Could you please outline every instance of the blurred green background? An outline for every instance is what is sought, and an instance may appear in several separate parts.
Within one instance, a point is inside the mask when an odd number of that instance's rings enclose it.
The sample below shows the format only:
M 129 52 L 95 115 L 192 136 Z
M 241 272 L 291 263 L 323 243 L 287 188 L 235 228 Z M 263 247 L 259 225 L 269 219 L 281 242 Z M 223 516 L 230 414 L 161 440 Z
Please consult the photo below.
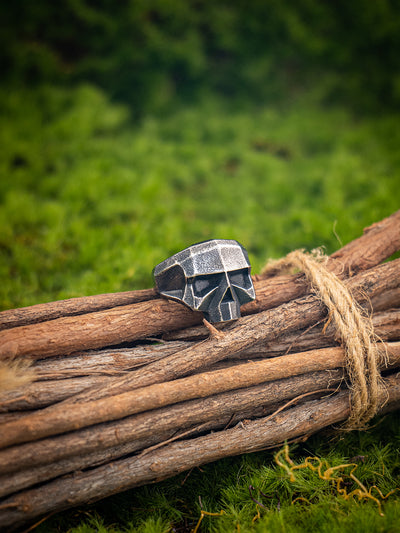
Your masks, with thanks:
M 211 238 L 235 238 L 248 249 L 254 272 L 258 272 L 269 257 L 277 258 L 296 248 L 324 246 L 328 254 L 359 235 L 364 227 L 400 208 L 400 4 L 394 0 L 367 1 L 277 0 L 232 1 L 186 0 L 66 0 L 59 2 L 14 0 L 0 5 L 0 206 L 0 310 L 77 296 L 150 287 L 152 266 L 192 243 Z M 245 479 L 262 463 L 266 469 L 272 457 L 267 454 L 234 460 L 210 467 L 195 482 L 218 487 L 222 464 L 228 469 L 224 486 L 209 499 L 210 507 L 230 509 L 232 522 L 219 522 L 232 530 L 236 511 L 241 531 L 307 531 L 307 521 L 321 532 L 336 527 L 350 531 L 360 522 L 357 504 L 339 510 L 334 520 L 316 527 L 317 518 L 325 513 L 317 504 L 302 508 L 305 518 L 301 526 L 290 513 L 272 511 L 271 522 L 250 522 L 254 504 L 233 472 L 239 469 Z M 167 487 L 135 490 L 122 504 L 122 511 L 82 522 L 82 531 L 100 531 L 102 521 L 130 530 L 185 531 L 194 526 L 199 510 L 195 488 L 173 501 L 167 498 L 155 505 L 156 495 L 179 489 L 173 480 Z M 393 430 L 388 444 L 383 430 L 368 441 L 377 458 L 388 447 L 386 472 L 398 484 L 399 463 L 394 460 L 400 433 Z M 390 530 L 399 512 L 398 498 L 384 520 L 372 504 L 363 504 L 362 511 L 374 517 L 364 522 L 364 531 Z M 45 531 L 65 531 L 91 511 L 86 510 L 43 526 Z M 352 446 L 351 454 L 358 455 L 355 437 L 347 436 L 340 453 Z M 253 505 L 252 511 L 240 517 L 239 508 Z M 134 506 L 142 508 L 142 513 L 131 514 Z M 218 527 L 210 520 L 205 528 Z M 316 439 L 315 452 L 322 443 Z
M 400 133 L 397 110 L 400 103 L 400 14 L 398 1 L 322 2 L 318 0 L 231 2 L 160 0 L 29 2 L 17 0 L 1 4 L 0 64 L 3 82 L 0 93 L 1 146 L 0 225 L 0 307 L 4 309 L 73 296 L 147 287 L 152 284 L 151 267 L 169 255 L 197 241 L 213 238 L 236 238 L 247 247 L 256 273 L 268 257 L 277 257 L 297 247 L 326 246 L 328 253 L 358 235 L 364 226 L 396 210 L 399 201 Z

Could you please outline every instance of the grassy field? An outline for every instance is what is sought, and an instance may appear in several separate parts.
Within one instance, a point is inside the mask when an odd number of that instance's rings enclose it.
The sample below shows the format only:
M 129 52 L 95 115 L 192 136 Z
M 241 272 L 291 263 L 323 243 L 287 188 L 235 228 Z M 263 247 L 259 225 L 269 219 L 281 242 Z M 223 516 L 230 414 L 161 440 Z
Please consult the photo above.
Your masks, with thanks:
M 44 88 L 34 91 L 1 93 L 0 218 L 0 309 L 28 305 L 44 301 L 95 293 L 142 288 L 152 286 L 151 271 L 154 265 L 173 253 L 195 242 L 211 238 L 236 238 L 248 249 L 254 272 L 258 272 L 267 258 L 280 256 L 296 248 L 325 246 L 328 253 L 359 235 L 363 227 L 393 212 L 399 207 L 400 145 L 399 114 L 369 119 L 357 119 L 344 109 L 325 109 L 306 101 L 297 101 L 280 108 L 265 106 L 234 108 L 213 100 L 188 108 L 179 108 L 165 117 L 146 116 L 140 124 L 131 125 L 127 108 L 109 104 L 104 94 L 89 85 L 71 91 Z
M 0 103 L 0 174 L 0 309 L 4 309 L 77 296 L 152 287 L 152 266 L 190 244 L 210 238 L 236 238 L 246 247 L 256 274 L 268 258 L 277 258 L 294 249 L 324 246 L 328 254 L 359 235 L 363 228 L 400 208 L 400 115 L 355 116 L 345 107 L 326 107 L 305 96 L 278 106 L 263 104 L 234 106 L 214 97 L 190 106 L 179 106 L 169 113 L 144 116 L 139 123 L 132 122 L 127 107 L 114 104 L 96 87 L 84 85 L 68 91 L 44 86 L 34 90 L 1 91 Z M 293 485 L 285 472 L 274 463 L 272 451 L 224 460 L 154 486 L 133 490 L 100 503 L 50 518 L 36 530 L 82 533 L 99 531 L 184 532 L 194 528 L 202 510 L 224 514 L 219 517 L 205 517 L 201 527 L 205 531 L 248 531 L 289 532 L 305 531 L 400 532 L 400 493 L 395 493 L 383 505 L 383 517 L 375 501 L 344 500 L 332 486 L 304 470 Z M 317 436 L 290 451 L 297 464 L 308 454 L 323 457 L 333 466 L 359 456 L 359 477 L 368 487 L 377 484 L 385 494 L 400 484 L 400 427 L 397 415 L 390 415 L 368 432 Z M 291 506 L 294 497 L 305 498 Z M 249 485 L 256 487 L 250 495 Z

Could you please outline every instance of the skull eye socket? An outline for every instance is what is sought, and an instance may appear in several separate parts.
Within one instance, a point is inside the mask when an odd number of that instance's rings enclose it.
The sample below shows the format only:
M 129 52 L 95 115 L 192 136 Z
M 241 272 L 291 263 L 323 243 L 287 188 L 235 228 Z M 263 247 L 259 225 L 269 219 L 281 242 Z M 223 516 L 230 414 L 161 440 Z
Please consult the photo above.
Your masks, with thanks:
M 193 292 L 195 296 L 202 297 L 209 293 L 218 287 L 222 277 L 222 274 L 214 274 L 210 275 L 207 275 L 194 277 L 192 282 Z
M 185 284 L 185 278 L 184 273 L 182 269 L 179 265 L 174 265 L 174 266 L 163 272 L 159 274 L 156 280 L 157 287 L 160 292 L 165 295 L 172 297 L 181 298 L 183 295 L 183 291 Z
M 248 289 L 252 286 L 251 279 L 249 273 L 249 269 L 247 268 L 243 268 L 245 269 L 241 269 L 234 271 L 229 272 L 228 275 L 230 281 L 232 285 L 242 288 L 247 289 Z

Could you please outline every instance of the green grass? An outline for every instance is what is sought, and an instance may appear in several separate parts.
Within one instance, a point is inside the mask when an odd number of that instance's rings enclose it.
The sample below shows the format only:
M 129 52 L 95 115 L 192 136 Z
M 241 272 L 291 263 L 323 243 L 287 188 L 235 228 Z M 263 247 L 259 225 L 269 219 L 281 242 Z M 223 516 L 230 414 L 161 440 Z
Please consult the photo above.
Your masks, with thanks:
M 212 238 L 236 238 L 248 249 L 255 273 L 268 258 L 280 256 L 297 247 L 311 248 L 323 245 L 329 253 L 340 246 L 336 235 L 345 243 L 359 235 L 363 227 L 393 212 L 399 206 L 400 150 L 399 115 L 385 116 L 371 120 L 357 120 L 343 109 L 323 109 L 308 102 L 295 102 L 283 110 L 266 106 L 233 109 L 210 100 L 194 108 L 181 108 L 165 117 L 148 116 L 138 125 L 130 125 L 127 109 L 109 103 L 103 93 L 88 85 L 69 92 L 54 89 L 1 93 L 0 221 L 0 309 L 75 296 L 147 287 L 152 285 L 151 271 L 154 265 L 173 253 L 195 242 Z
M 358 118 L 345 108 L 325 108 L 305 97 L 277 108 L 267 104 L 234 106 L 211 98 L 195 106 L 179 106 L 165 116 L 147 114 L 140 123 L 132 123 L 127 108 L 111 103 L 104 93 L 87 84 L 69 91 L 46 87 L 35 90 L 2 91 L 0 95 L 0 309 L 77 296 L 150 287 L 152 267 L 171 254 L 195 242 L 211 238 L 236 238 L 248 249 L 254 272 L 258 272 L 269 257 L 277 258 L 296 248 L 324 246 L 328 254 L 360 234 L 363 227 L 388 215 L 400 207 L 400 114 Z M 315 531 L 400 532 L 400 495 L 392 495 L 383 506 L 385 517 L 380 517 L 375 502 L 344 501 L 330 486 L 303 471 L 294 485 L 274 463 L 272 452 L 226 459 L 194 470 L 184 482 L 185 475 L 110 498 L 103 502 L 49 518 L 37 531 L 106 532 L 140 532 L 189 531 L 197 522 L 201 510 L 226 513 L 220 517 L 204 517 L 202 531 L 279 532 Z M 296 463 L 307 455 L 319 455 L 335 465 L 358 455 L 367 456 L 359 468 L 360 478 L 369 486 L 376 483 L 386 492 L 400 485 L 398 415 L 392 415 L 371 431 L 316 437 L 291 451 Z M 250 497 L 248 485 L 255 486 L 254 496 L 264 505 L 260 508 Z M 310 503 L 290 504 L 297 495 L 308 499 Z M 259 509 L 260 518 L 252 522 Z

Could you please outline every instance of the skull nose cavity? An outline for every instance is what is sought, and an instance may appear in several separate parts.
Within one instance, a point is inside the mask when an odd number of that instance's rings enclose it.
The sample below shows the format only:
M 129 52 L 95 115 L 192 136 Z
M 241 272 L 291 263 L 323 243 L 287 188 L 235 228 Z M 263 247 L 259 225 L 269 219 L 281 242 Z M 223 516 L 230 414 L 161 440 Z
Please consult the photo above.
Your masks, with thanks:
M 224 295 L 222 301 L 221 299 L 221 303 L 226 303 L 233 302 L 234 300 L 232 292 L 230 287 L 228 287 Z

